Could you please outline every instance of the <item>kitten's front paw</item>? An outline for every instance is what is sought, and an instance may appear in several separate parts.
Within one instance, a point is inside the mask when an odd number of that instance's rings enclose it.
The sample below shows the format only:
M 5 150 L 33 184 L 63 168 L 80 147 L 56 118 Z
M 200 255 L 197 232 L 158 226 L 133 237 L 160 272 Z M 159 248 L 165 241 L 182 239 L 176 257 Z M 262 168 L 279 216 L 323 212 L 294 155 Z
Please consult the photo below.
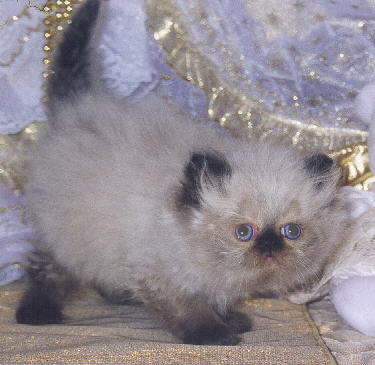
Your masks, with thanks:
M 63 319 L 63 315 L 60 306 L 57 301 L 52 298 L 47 294 L 41 290 L 38 290 L 34 288 L 30 288 L 25 294 L 16 312 L 16 319 L 18 323 L 23 324 L 39 325 L 50 324 L 56 324 L 61 323 Z
M 218 323 L 214 323 L 210 324 L 203 324 L 190 329 L 185 330 L 183 338 L 184 343 L 188 344 L 203 345 L 223 345 L 232 346 L 237 344 L 240 342 L 240 338 L 232 332 L 228 326 Z
M 46 307 L 42 306 L 31 306 L 28 304 L 21 304 L 17 310 L 16 317 L 17 323 L 22 324 L 40 325 L 49 324 L 57 324 L 62 322 L 63 316 L 61 310 L 56 306 L 50 306 Z
M 243 313 L 235 311 L 231 311 L 229 312 L 228 312 L 224 319 L 224 320 L 228 325 L 234 333 L 241 333 L 248 332 L 251 328 L 251 323 L 249 318 Z
M 17 309 L 16 316 L 17 323 L 22 324 L 40 325 L 49 324 L 57 324 L 62 322 L 63 316 L 60 310 L 59 311 L 57 308 L 31 307 L 27 305 L 22 305 Z

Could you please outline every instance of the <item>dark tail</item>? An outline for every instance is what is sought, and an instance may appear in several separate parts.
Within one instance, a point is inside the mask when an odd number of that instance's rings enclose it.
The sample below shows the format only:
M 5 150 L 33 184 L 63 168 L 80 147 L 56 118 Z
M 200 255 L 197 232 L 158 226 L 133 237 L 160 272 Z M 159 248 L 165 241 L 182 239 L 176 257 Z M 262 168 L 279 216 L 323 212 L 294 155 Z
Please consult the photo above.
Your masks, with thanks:
M 52 112 L 57 103 L 68 101 L 74 101 L 79 94 L 89 90 L 91 86 L 89 45 L 99 12 L 100 6 L 100 0 L 87 0 L 78 10 L 69 26 L 65 32 L 57 50 L 52 69 L 53 72 L 50 77 L 48 84 L 48 88 L 49 106 Z

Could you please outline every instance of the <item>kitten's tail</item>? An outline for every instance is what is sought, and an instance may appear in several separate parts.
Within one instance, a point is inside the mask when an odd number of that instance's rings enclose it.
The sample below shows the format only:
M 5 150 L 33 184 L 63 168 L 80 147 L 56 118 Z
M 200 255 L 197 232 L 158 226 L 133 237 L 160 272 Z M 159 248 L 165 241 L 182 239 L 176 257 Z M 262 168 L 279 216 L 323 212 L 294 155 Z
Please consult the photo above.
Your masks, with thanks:
M 58 47 L 52 68 L 53 72 L 50 77 L 47 90 L 49 99 L 48 104 L 50 111 L 52 115 L 59 104 L 69 102 L 74 103 L 80 94 L 89 92 L 92 87 L 92 78 L 90 74 L 90 55 L 89 46 L 100 8 L 100 0 L 87 0 L 78 10 L 69 26 L 63 35 L 62 39 Z

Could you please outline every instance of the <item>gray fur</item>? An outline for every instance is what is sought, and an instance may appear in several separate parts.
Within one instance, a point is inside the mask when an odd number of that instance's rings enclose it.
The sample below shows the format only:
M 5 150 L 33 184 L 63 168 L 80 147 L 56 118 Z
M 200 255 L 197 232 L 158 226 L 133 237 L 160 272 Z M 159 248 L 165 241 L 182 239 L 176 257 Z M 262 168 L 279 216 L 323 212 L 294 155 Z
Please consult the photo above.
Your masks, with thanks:
M 206 122 L 193 121 L 156 96 L 150 96 L 135 105 L 127 105 L 90 88 L 89 92 L 81 93 L 74 103 L 62 100 L 55 110 L 54 120 L 60 127 L 58 132 L 48 127 L 32 155 L 30 166 L 30 182 L 27 187 L 28 210 L 38 229 L 40 239 L 37 244 L 39 250 L 46 252 L 78 282 L 97 286 L 110 293 L 132 293 L 133 298 L 140 300 L 154 310 L 170 330 L 186 342 L 232 344 L 240 340 L 228 328 L 225 317 L 229 310 L 239 299 L 263 294 L 283 297 L 297 288 L 308 286 L 319 277 L 345 235 L 346 213 L 344 205 L 336 199 L 339 171 L 335 167 L 313 176 L 305 168 L 305 157 L 289 148 L 265 141 L 260 142 L 237 138 Z M 180 197 L 186 177 L 185 170 L 194 152 L 206 151 L 223 155 L 231 170 L 218 182 L 202 171 L 200 177 L 200 206 L 187 209 L 181 205 Z M 278 232 L 281 225 L 292 222 L 299 223 L 304 233 L 295 241 L 284 240 L 285 247 L 271 259 L 254 249 L 254 240 L 240 243 L 233 234 L 237 223 L 253 223 L 261 233 L 270 227 Z M 322 183 L 318 190 L 316 183 Z

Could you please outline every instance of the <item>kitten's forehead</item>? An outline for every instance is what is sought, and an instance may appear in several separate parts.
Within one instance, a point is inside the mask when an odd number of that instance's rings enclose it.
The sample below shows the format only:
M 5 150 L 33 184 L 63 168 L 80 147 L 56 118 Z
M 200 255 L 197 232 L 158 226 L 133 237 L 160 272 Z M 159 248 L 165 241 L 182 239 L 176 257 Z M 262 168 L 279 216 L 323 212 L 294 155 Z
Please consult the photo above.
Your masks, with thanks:
M 241 221 L 253 223 L 257 225 L 260 228 L 271 226 L 276 226 L 287 223 L 294 222 L 300 222 L 305 219 L 309 212 L 310 211 L 304 212 L 301 202 L 297 199 L 286 201 L 281 204 L 275 204 L 271 201 L 264 200 L 260 201 L 256 199 L 244 199 L 241 203 L 238 210 L 238 217 Z
M 299 195 L 293 190 L 289 195 L 287 191 L 286 194 L 271 194 L 273 193 L 265 194 L 263 192 L 250 189 L 246 192 L 245 188 L 242 194 L 237 195 L 238 203 L 238 210 L 237 210 L 239 217 L 248 218 L 262 224 L 271 224 L 276 223 L 281 219 L 293 219 L 303 214 L 303 202 Z
M 246 169 L 240 168 L 233 169 L 233 174 L 232 179 L 228 182 L 227 189 L 229 198 L 236 202 L 238 209 L 238 215 L 255 219 L 263 222 L 271 222 L 278 221 L 282 216 L 286 219 L 296 217 L 307 214 L 311 203 L 321 204 L 316 200 L 320 197 L 316 192 L 313 181 L 304 170 L 302 160 L 299 156 L 292 156 L 288 159 L 282 158 L 270 160 L 262 165 L 256 163 L 252 164 L 253 166 Z

